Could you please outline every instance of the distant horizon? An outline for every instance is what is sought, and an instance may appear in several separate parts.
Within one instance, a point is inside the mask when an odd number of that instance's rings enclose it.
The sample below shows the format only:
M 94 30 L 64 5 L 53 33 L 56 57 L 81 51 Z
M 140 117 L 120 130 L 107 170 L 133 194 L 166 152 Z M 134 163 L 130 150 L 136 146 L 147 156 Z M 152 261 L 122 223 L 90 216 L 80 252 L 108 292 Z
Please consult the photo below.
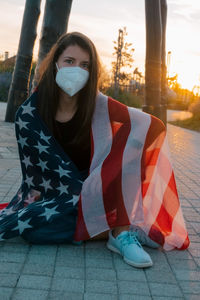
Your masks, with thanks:
M 122 4 L 120 0 L 109 0 L 111 1 L 102 0 L 95 3 L 91 0 L 86 0 L 82 1 L 74 0 L 72 6 L 68 27 L 68 32 L 75 31 L 79 31 L 87 35 L 93 41 L 96 46 L 103 64 L 107 67 L 108 71 L 111 69 L 111 63 L 115 58 L 111 55 L 114 51 L 113 46 L 113 41 L 118 39 L 118 30 L 126 27 L 128 35 L 127 34 L 126 41 L 131 43 L 135 50 L 133 55 L 134 63 L 133 70 L 137 67 L 144 75 L 145 57 L 145 1 L 137 0 L 124 0 Z M 172 76 L 178 73 L 178 81 L 182 87 L 191 90 L 196 85 L 200 85 L 200 41 L 198 38 L 200 27 L 200 0 L 191 0 L 188 5 L 188 0 L 168 0 L 168 12 L 166 42 L 166 64 L 167 62 L 167 52 L 171 51 L 171 59 L 169 67 L 169 75 Z M 5 51 L 9 51 L 9 56 L 17 55 L 17 51 L 25 2 L 25 0 L 2 0 L 0 15 L 0 38 L 1 44 L 0 55 L 4 55 Z M 38 27 L 38 34 L 34 49 L 34 60 L 36 60 L 38 51 L 39 41 L 45 2 L 46 1 L 42 0 L 41 11 Z

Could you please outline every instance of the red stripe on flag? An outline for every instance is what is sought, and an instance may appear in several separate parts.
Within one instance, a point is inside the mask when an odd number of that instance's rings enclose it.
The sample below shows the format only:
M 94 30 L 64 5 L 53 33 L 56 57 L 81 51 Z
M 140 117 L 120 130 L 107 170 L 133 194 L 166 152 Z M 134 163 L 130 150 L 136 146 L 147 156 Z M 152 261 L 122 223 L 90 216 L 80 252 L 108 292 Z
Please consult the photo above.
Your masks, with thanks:
M 108 224 L 112 228 L 117 226 L 128 225 L 130 224 L 128 216 L 124 204 L 122 192 L 122 166 L 123 154 L 130 131 L 131 127 L 130 119 L 127 107 L 116 101 L 108 98 L 108 104 L 109 114 L 112 131 L 112 138 L 113 138 L 111 150 L 109 154 L 105 160 L 102 166 L 101 174 L 102 178 L 102 185 L 104 205 Z
M 4 203 L 0 204 L 0 210 L 2 210 L 7 207 L 9 203 Z
M 160 149 L 158 148 L 152 150 L 148 151 L 147 150 L 146 157 L 146 163 L 147 165 L 151 165 L 155 166 L 160 152 Z
M 190 243 L 190 241 L 188 235 L 187 236 L 181 248 L 177 248 L 180 250 L 183 250 L 187 249 Z
M 145 197 L 148 187 L 148 186 L 151 181 L 153 175 L 154 169 L 153 165 L 154 166 L 156 165 L 160 150 L 161 147 L 165 137 L 165 130 L 166 130 L 165 126 L 161 120 L 153 116 L 151 116 L 151 123 L 148 130 L 146 137 L 146 140 L 144 145 L 142 158 L 141 161 L 141 170 L 142 190 L 142 194 L 143 198 Z M 148 150 L 149 147 L 156 142 L 155 146 L 152 150 Z M 159 139 L 157 139 L 158 137 L 159 135 Z
M 78 218 L 77 222 L 76 227 L 74 238 L 75 241 L 88 240 L 90 237 L 88 232 L 87 229 L 84 219 L 82 210 L 81 199 L 81 195 L 79 200 L 78 207 Z
M 178 198 L 178 194 L 175 181 L 174 172 L 172 172 L 171 178 L 168 184 L 169 187 L 177 197 L 177 201 L 179 202 Z
M 180 206 L 175 185 L 174 176 L 173 172 L 172 174 L 167 187 L 164 194 L 162 204 L 160 208 L 159 212 L 154 223 L 151 228 L 149 232 L 149 236 L 152 237 L 152 229 L 159 228 L 159 229 L 165 237 L 171 234 L 172 230 L 173 219 L 174 219 L 177 213 Z
M 164 207 L 168 216 L 170 216 L 166 218 L 170 218 L 171 222 L 166 228 L 167 228 L 167 231 L 171 230 L 173 220 L 176 215 L 178 210 L 180 206 L 179 200 L 178 199 L 176 190 L 175 185 L 174 177 L 173 172 L 172 174 L 165 192 L 163 199 L 163 204 L 162 204 Z M 160 219 L 158 215 L 157 222 L 159 223 L 157 224 L 161 224 L 164 221 L 162 220 L 163 218 L 161 211 L 159 214 L 160 215 Z
M 79 200 L 78 207 L 78 215 L 76 227 L 74 238 L 75 241 L 86 240 L 88 240 L 90 237 L 89 233 L 88 233 L 86 225 L 84 220 L 82 208 L 81 195 Z M 92 134 L 92 129 L 90 134 L 91 140 L 91 146 L 90 163 L 91 163 L 93 157 L 94 151 L 94 142 Z
M 151 228 L 148 235 L 149 235 L 150 238 L 154 241 L 160 245 L 162 245 L 163 247 L 165 240 L 164 236 L 160 230 L 157 226 L 153 224 L 151 227 Z

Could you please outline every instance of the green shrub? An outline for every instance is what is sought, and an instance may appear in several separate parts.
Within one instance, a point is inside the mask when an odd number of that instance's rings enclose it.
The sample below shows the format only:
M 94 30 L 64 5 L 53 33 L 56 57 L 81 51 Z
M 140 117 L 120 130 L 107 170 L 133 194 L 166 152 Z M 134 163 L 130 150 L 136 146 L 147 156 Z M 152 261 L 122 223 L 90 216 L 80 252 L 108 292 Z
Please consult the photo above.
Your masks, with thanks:
M 8 89 L 4 86 L 2 87 L 0 87 L 0 102 L 7 102 L 8 94 Z
M 199 131 L 200 133 L 200 99 L 190 105 L 188 110 L 194 115 L 190 118 L 183 120 L 177 120 L 172 122 L 168 122 L 174 125 L 178 126 L 192 130 Z
M 200 120 L 200 98 L 199 100 L 195 102 L 190 105 L 188 110 L 193 113 L 193 114 L 195 118 L 199 118 Z
M 198 131 L 200 132 L 200 118 L 198 117 L 193 116 L 193 117 L 183 120 L 169 121 L 169 123 L 173 125 L 182 127 L 188 129 Z
M 12 73 L 10 72 L 4 72 L 0 73 L 0 101 L 3 102 L 7 102 L 8 95 L 10 83 L 11 83 Z
M 124 91 L 120 89 L 117 97 L 116 98 L 114 88 L 110 88 L 105 91 L 105 94 L 111 97 L 128 106 L 137 108 L 141 108 L 143 103 L 143 96 L 135 95 L 134 94 L 130 92 Z

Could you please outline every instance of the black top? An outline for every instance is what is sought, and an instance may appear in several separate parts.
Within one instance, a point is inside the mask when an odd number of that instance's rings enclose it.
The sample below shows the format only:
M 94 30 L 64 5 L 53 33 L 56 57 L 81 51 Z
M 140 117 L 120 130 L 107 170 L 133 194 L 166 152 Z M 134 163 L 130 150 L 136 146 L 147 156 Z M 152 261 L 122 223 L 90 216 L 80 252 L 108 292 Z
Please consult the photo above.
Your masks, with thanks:
M 87 170 L 89 169 L 90 163 L 90 132 L 88 132 L 88 135 L 86 139 L 81 142 L 81 144 L 71 144 L 71 142 L 76 134 L 76 133 L 81 125 L 80 124 L 78 113 L 75 113 L 75 114 L 72 119 L 67 122 L 62 123 L 58 121 L 55 122 L 55 128 L 54 133 L 55 137 L 58 142 L 62 147 L 65 152 L 70 158 L 74 163 L 80 171 Z

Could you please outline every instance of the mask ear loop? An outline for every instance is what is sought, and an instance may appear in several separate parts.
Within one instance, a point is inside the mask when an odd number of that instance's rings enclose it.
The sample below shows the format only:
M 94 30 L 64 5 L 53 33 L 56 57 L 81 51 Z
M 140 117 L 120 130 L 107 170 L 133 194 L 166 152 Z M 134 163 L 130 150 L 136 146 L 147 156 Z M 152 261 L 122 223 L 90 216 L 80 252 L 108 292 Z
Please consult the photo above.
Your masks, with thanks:
M 57 63 L 55 63 L 56 65 L 57 71 L 59 71 L 59 69 Z

